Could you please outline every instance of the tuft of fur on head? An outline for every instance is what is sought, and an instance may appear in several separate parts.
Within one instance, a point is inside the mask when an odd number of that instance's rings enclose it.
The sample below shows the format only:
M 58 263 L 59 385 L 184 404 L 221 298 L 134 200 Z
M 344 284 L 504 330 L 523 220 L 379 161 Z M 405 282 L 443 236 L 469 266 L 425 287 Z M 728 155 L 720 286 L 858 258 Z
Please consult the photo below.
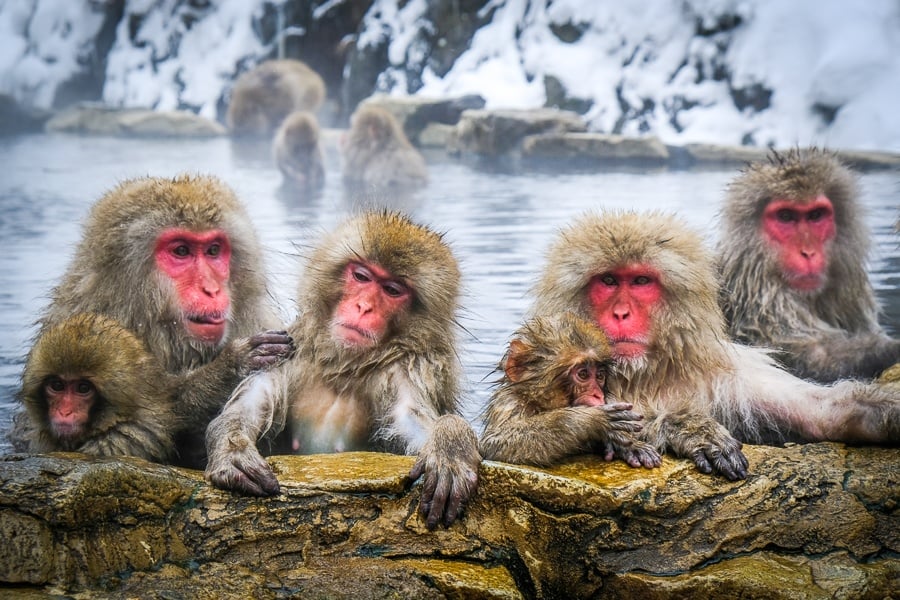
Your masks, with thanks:
M 145 177 L 125 181 L 106 193 L 91 209 L 80 244 L 62 282 L 52 292 L 53 302 L 41 320 L 42 327 L 49 326 L 77 312 L 97 312 L 110 316 L 144 340 L 154 354 L 162 359 L 169 370 L 179 370 L 208 362 L 219 350 L 193 341 L 186 335 L 180 314 L 171 300 L 175 295 L 170 281 L 157 272 L 154 255 L 156 240 L 163 229 L 176 227 L 196 231 L 221 229 L 228 235 L 231 248 L 230 280 L 231 304 L 224 343 L 232 338 L 249 336 L 276 321 L 268 303 L 261 249 L 248 215 L 231 189 L 214 176 L 180 175 L 173 178 Z
M 542 276 L 533 290 L 536 300 L 529 314 L 537 316 L 558 314 L 573 309 L 584 318 L 592 320 L 586 297 L 588 284 L 594 276 L 619 268 L 635 264 L 649 265 L 657 271 L 664 290 L 661 303 L 652 315 L 651 343 L 645 361 L 616 363 L 617 371 L 627 378 L 644 380 L 642 390 L 654 386 L 651 379 L 690 381 L 709 371 L 723 369 L 728 363 L 719 340 L 726 339 L 722 314 L 717 303 L 717 285 L 711 258 L 700 237 L 674 215 L 658 211 L 644 212 L 610 210 L 582 215 L 560 232 L 550 249 Z
M 771 152 L 767 161 L 751 164 L 729 184 L 726 199 L 720 215 L 722 223 L 718 246 L 722 305 L 734 335 L 741 340 L 759 342 L 781 334 L 782 325 L 797 333 L 816 328 L 820 319 L 834 326 L 854 330 L 870 330 L 877 321 L 877 305 L 865 269 L 869 248 L 869 234 L 864 223 L 856 176 L 833 153 L 815 148 L 798 149 L 785 153 Z M 770 250 L 754 224 L 760 224 L 765 207 L 773 199 L 813 200 L 820 195 L 828 197 L 834 208 L 836 236 L 830 245 L 825 284 L 817 292 L 798 291 L 784 284 L 776 255 Z

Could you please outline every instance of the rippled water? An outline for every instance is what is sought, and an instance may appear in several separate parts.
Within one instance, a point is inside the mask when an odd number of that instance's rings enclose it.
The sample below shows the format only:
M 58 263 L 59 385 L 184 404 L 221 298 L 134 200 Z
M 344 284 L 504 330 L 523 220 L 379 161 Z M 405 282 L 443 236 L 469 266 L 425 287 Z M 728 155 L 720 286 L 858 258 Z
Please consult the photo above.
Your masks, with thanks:
M 80 237 L 82 220 L 97 197 L 123 179 L 145 175 L 170 176 L 183 172 L 212 173 L 222 178 L 243 199 L 264 243 L 272 287 L 281 303 L 286 322 L 290 318 L 299 256 L 320 231 L 330 228 L 353 208 L 355 202 L 346 195 L 340 181 L 339 160 L 333 153 L 328 156 L 326 187 L 318 197 L 303 199 L 282 190 L 280 172 L 271 164 L 266 148 L 240 152 L 226 139 L 187 141 L 154 141 L 68 136 L 57 134 L 0 139 L 0 325 L 0 426 L 5 427 L 33 329 L 32 323 L 47 300 L 47 293 L 61 276 Z M 554 233 L 586 210 L 602 207 L 670 210 L 677 213 L 714 243 L 716 236 L 716 214 L 723 189 L 736 171 L 654 171 L 618 170 L 554 174 L 549 170 L 511 174 L 446 160 L 432 161 L 430 186 L 401 204 L 418 220 L 445 232 L 461 263 L 465 286 L 462 352 L 474 412 L 488 395 L 493 371 L 512 330 L 516 328 L 528 303 L 526 294 L 542 265 L 544 252 Z M 881 172 L 861 176 L 867 220 L 874 234 L 875 245 L 870 266 L 874 283 L 885 308 L 885 323 L 895 332 L 900 321 L 900 238 L 893 228 L 900 214 L 900 173 Z M 9 447 L 0 439 L 0 452 Z

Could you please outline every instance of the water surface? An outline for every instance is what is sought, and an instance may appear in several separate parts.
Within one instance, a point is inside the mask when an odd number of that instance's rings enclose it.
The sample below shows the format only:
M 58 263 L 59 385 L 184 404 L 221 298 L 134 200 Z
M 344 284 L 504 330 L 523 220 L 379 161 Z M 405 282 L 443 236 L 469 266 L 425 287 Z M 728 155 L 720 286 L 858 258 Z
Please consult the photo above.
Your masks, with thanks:
M 80 238 L 82 222 L 93 202 L 123 179 L 148 175 L 169 177 L 183 172 L 215 174 L 231 186 L 245 203 L 264 245 L 271 284 L 287 322 L 292 316 L 298 260 L 318 235 L 351 212 L 360 200 L 346 194 L 341 182 L 338 156 L 328 155 L 326 188 L 316 197 L 304 198 L 286 191 L 265 147 L 239 151 L 229 140 L 141 140 L 42 134 L 0 139 L 0 320 L 0 428 L 8 420 L 37 315 L 46 304 L 48 291 L 61 277 Z M 397 203 L 416 219 L 444 232 L 460 260 L 465 288 L 461 355 L 466 373 L 471 415 L 488 396 L 495 368 L 510 333 L 517 327 L 528 304 L 527 292 L 539 273 L 545 252 L 556 231 L 586 211 L 603 207 L 667 210 L 676 213 L 713 243 L 716 239 L 716 213 L 726 184 L 736 174 L 734 169 L 715 171 L 603 170 L 556 173 L 546 169 L 507 173 L 444 159 L 431 162 L 431 181 L 426 189 Z M 900 322 L 900 238 L 893 228 L 900 214 L 900 173 L 881 172 L 861 176 L 867 222 L 875 235 L 870 272 L 885 309 L 885 324 L 894 331 Z M 9 448 L 0 435 L 0 453 Z

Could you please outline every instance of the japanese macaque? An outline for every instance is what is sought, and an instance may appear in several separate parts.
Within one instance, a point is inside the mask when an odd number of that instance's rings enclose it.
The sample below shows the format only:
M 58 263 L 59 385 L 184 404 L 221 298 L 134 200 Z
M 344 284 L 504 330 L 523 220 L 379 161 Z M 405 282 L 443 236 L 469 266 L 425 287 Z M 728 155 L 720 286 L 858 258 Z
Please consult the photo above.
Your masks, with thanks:
M 173 436 L 179 425 L 172 407 L 178 379 L 169 375 L 133 334 L 113 320 L 97 314 L 77 314 L 47 329 L 38 338 L 27 357 L 19 398 L 24 410 L 16 415 L 10 438 L 16 450 L 26 452 L 77 451 L 96 456 L 130 455 L 165 463 L 175 457 L 175 442 Z
M 500 366 L 503 376 L 483 415 L 485 426 L 480 442 L 482 458 L 549 467 L 570 455 L 599 452 L 609 461 L 616 455 L 633 467 L 655 467 L 661 465 L 661 457 L 653 447 L 630 435 L 641 430 L 642 416 L 630 411 L 631 405 L 618 402 L 605 391 L 606 377 L 612 365 L 611 351 L 605 335 L 592 323 L 569 312 L 557 317 L 537 317 L 528 321 L 514 335 Z
M 349 130 L 341 142 L 343 161 L 343 177 L 346 182 L 363 186 L 385 188 L 391 187 L 412 188 L 424 185 L 428 179 L 428 170 L 424 159 L 408 140 L 396 118 L 384 108 L 371 104 L 362 104 L 352 115 Z
M 298 297 L 298 316 L 289 330 L 299 348 L 293 358 L 277 369 L 247 379 L 207 430 L 209 461 L 205 476 L 216 486 L 258 495 L 279 494 L 279 483 L 257 447 L 264 435 L 274 450 L 306 453 L 375 450 L 419 455 L 410 475 L 413 480 L 424 474 L 420 506 L 429 528 L 453 522 L 476 487 L 479 459 L 476 436 L 466 421 L 457 415 L 460 371 L 456 350 L 455 329 L 460 277 L 456 259 L 439 234 L 395 212 L 365 212 L 344 222 L 320 243 L 307 262 Z
M 717 283 L 713 263 L 700 238 L 670 213 L 609 212 L 587 215 L 562 231 L 550 250 L 546 266 L 535 290 L 534 315 L 552 315 L 571 310 L 597 324 L 610 341 L 615 369 L 607 375 L 607 393 L 645 417 L 643 430 L 635 435 L 660 450 L 693 460 L 701 473 L 717 472 L 732 480 L 746 477 L 748 463 L 741 450 L 741 442 L 760 443 L 827 440 L 860 443 L 897 443 L 900 439 L 900 390 L 849 380 L 826 387 L 797 377 L 780 368 L 764 349 L 740 345 L 729 340 L 717 298 Z
M 295 111 L 284 120 L 278 130 L 273 141 L 273 156 L 286 182 L 298 188 L 313 189 L 323 186 L 324 181 L 324 167 L 323 152 L 321 147 L 319 126 L 314 116 L 309 112 Z
M 268 137 L 274 133 L 288 115 L 295 111 L 316 112 L 325 100 L 325 82 L 315 71 L 301 61 L 293 59 L 279 59 L 264 62 L 239 76 L 234 85 L 226 115 L 226 123 L 233 135 Z
M 877 323 L 878 306 L 865 269 L 870 238 L 863 222 L 854 175 L 831 154 L 814 149 L 771 154 L 767 163 L 753 164 L 731 183 L 722 214 L 722 229 L 719 256 L 721 276 L 720 301 L 732 336 L 737 340 L 778 350 L 777 358 L 798 376 L 828 383 L 843 378 L 874 378 L 884 369 L 900 361 L 900 340 L 890 338 Z
M 148 177 L 125 181 L 107 193 L 93 206 L 76 253 L 61 282 L 52 290 L 50 304 L 41 317 L 39 336 L 76 313 L 94 312 L 112 318 L 136 336 L 167 373 L 184 376 L 174 410 L 185 425 L 177 441 L 182 465 L 202 467 L 205 460 L 203 433 L 209 420 L 216 414 L 240 381 L 250 373 L 277 364 L 293 350 L 292 340 L 285 331 L 266 330 L 279 324 L 267 291 L 261 249 L 248 216 L 233 192 L 216 178 L 205 176 L 180 176 L 173 179 Z

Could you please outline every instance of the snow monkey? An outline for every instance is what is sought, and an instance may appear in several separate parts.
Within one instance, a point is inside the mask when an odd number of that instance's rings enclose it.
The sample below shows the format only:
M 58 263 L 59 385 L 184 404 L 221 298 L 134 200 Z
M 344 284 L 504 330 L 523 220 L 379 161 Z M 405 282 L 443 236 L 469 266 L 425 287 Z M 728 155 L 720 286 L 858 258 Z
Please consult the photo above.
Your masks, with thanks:
M 273 141 L 273 153 L 276 163 L 286 182 L 299 188 L 312 190 L 321 187 L 324 183 L 324 169 L 323 152 L 321 147 L 319 126 L 315 118 L 311 113 L 303 111 L 294 111 L 284 120 L 278 130 Z
M 256 445 L 265 435 L 273 450 L 304 453 L 376 450 L 419 455 L 410 475 L 413 480 L 424 474 L 420 506 L 429 528 L 453 523 L 476 486 L 480 458 L 474 431 L 457 413 L 460 371 L 454 338 L 460 279 L 457 262 L 441 235 L 396 212 L 372 211 L 348 219 L 323 239 L 308 259 L 298 295 L 298 317 L 288 330 L 297 342 L 297 354 L 280 367 L 246 380 L 207 430 L 208 465 L 205 476 L 216 486 L 257 495 L 279 494 L 279 484 Z
M 164 463 L 174 457 L 175 447 L 173 436 L 179 426 L 172 406 L 178 379 L 168 374 L 137 337 L 113 320 L 97 314 L 77 314 L 45 330 L 39 337 L 29 353 L 24 370 L 19 398 L 24 410 L 16 415 L 10 437 L 15 450 L 25 452 L 78 451 L 97 456 L 130 455 Z
M 480 442 L 483 458 L 548 467 L 568 456 L 599 450 L 607 461 L 617 456 L 632 466 L 657 467 L 662 459 L 653 447 L 632 437 L 631 433 L 640 431 L 642 417 L 632 412 L 629 404 L 619 403 L 605 392 L 605 382 L 612 363 L 611 349 L 604 334 L 592 323 L 571 313 L 565 313 L 556 317 L 537 317 L 528 321 L 514 334 L 500 366 L 503 376 L 483 415 L 485 426 Z
M 291 59 L 268 60 L 239 76 L 232 89 L 225 122 L 234 136 L 270 137 L 287 116 L 296 110 L 314 112 L 318 110 L 324 102 L 326 89 L 323 79 L 302 61 Z
M 586 214 L 560 233 L 550 250 L 541 279 L 534 289 L 533 315 L 552 315 L 571 310 L 597 324 L 610 340 L 615 368 L 606 379 L 609 394 L 645 416 L 644 426 L 638 437 L 656 447 L 693 460 L 700 471 L 720 473 L 731 480 L 746 477 L 748 463 L 741 451 L 741 441 L 752 443 L 831 440 L 858 443 L 897 443 L 900 439 L 900 389 L 846 380 L 828 387 L 800 379 L 779 367 L 765 350 L 730 342 L 717 300 L 718 290 L 712 259 L 699 236 L 670 213 L 608 212 Z
M 259 243 L 247 214 L 232 191 L 216 178 L 205 176 L 180 176 L 173 179 L 148 177 L 125 181 L 105 194 L 92 208 L 73 259 L 61 282 L 52 290 L 50 304 L 41 316 L 39 335 L 77 313 L 93 312 L 108 316 L 133 333 L 169 374 L 184 375 L 175 409 L 178 416 L 191 425 L 178 440 L 180 460 L 187 466 L 203 467 L 204 459 L 203 433 L 210 418 L 217 413 L 240 380 L 252 372 L 276 364 L 292 351 L 292 341 L 285 331 L 263 331 L 279 323 L 269 301 Z
M 785 154 L 771 153 L 768 161 L 751 165 L 731 183 L 722 213 L 722 228 L 719 255 L 721 278 L 720 300 L 732 336 L 740 341 L 780 350 L 777 356 L 795 375 L 829 383 L 843 378 L 874 378 L 883 370 L 900 360 L 900 340 L 889 338 L 877 322 L 878 305 L 866 272 L 869 237 L 862 218 L 854 175 L 831 154 L 816 149 L 794 150 Z
M 423 185 L 428 181 L 428 172 L 425 160 L 408 140 L 396 118 L 384 108 L 371 104 L 362 104 L 352 115 L 349 130 L 341 142 L 343 161 L 343 177 L 346 182 L 363 186 L 413 188 Z

